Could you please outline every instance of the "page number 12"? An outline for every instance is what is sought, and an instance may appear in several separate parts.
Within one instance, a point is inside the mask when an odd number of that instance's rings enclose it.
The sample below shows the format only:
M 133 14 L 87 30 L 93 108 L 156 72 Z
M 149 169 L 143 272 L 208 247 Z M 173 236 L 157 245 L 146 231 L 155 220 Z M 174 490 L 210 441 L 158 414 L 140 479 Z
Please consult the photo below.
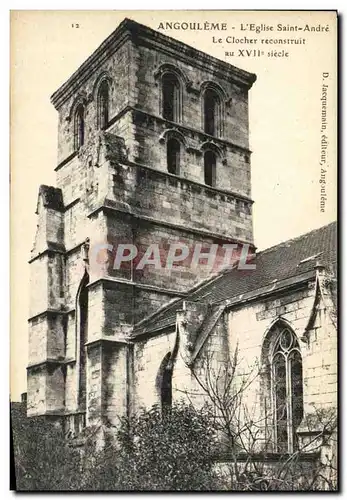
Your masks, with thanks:
M 79 23 L 74 23 L 70 26 L 73 28 L 79 28 L 80 27 Z

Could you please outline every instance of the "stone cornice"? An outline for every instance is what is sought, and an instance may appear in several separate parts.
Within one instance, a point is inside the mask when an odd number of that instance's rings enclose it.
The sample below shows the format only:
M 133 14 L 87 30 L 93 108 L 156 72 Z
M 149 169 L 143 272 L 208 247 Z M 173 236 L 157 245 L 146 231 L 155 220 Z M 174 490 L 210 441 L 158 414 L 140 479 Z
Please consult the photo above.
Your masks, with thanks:
M 131 40 L 137 45 L 146 45 L 171 55 L 177 59 L 194 66 L 202 67 L 206 70 L 223 78 L 229 80 L 233 80 L 237 84 L 249 90 L 256 79 L 256 75 L 243 70 L 207 54 L 177 40 L 162 34 L 148 27 L 126 18 L 122 22 L 117 28 L 94 52 L 52 96 L 51 101 L 57 110 L 96 70 L 97 70 L 107 58 L 124 44 L 127 40 Z
M 141 221 L 145 221 L 152 224 L 177 230 L 210 238 L 219 241 L 243 244 L 249 244 L 252 249 L 257 249 L 252 241 L 240 240 L 240 239 L 222 234 L 215 233 L 202 229 L 192 228 L 178 224 L 172 223 L 136 213 L 116 206 L 112 206 L 112 200 L 106 200 L 103 204 L 95 208 L 88 215 L 88 217 L 92 217 L 101 211 L 125 214 Z
M 249 148 L 245 147 L 230 141 L 224 138 L 208 134 L 201 129 L 192 127 L 183 123 L 174 122 L 167 120 L 161 116 L 153 114 L 136 107 L 128 105 L 126 111 L 133 110 L 135 125 L 136 123 L 137 117 L 143 115 L 144 117 L 148 117 L 159 122 L 167 123 L 168 128 L 174 128 L 183 133 L 186 131 L 199 135 L 202 140 L 203 138 L 205 142 L 212 142 L 217 144 L 229 146 L 230 148 L 250 155 L 252 152 Z
M 38 369 L 42 367 L 49 366 L 62 366 L 66 365 L 65 360 L 60 360 L 47 358 L 47 359 L 40 361 L 36 363 L 29 364 L 26 369 L 28 371 L 32 369 Z
M 229 300 L 224 301 L 227 310 L 239 307 L 245 304 L 253 301 L 257 301 L 272 295 L 279 296 L 279 294 L 288 292 L 290 290 L 295 290 L 306 287 L 308 282 L 312 281 L 315 276 L 314 271 L 310 271 L 276 282 L 277 284 L 271 283 L 261 288 L 256 289 L 246 294 L 242 294 L 241 296 L 237 296 Z
M 60 88 L 52 94 L 51 101 L 55 108 L 57 109 L 72 95 L 77 92 L 80 87 L 103 63 L 103 62 L 109 58 L 111 53 L 115 52 L 119 48 L 128 40 L 131 38 L 131 33 L 126 27 L 125 19 L 118 27 L 84 62 Z
M 68 156 L 57 165 L 54 170 L 57 171 L 61 169 L 64 165 L 68 163 L 74 158 L 77 156 L 78 156 L 78 151 L 76 150 Z
M 136 28 L 137 34 L 136 41 L 139 46 L 148 46 L 157 50 L 168 54 L 176 59 L 198 68 L 208 71 L 221 78 L 229 81 L 233 81 L 237 84 L 249 90 L 256 81 L 256 75 L 241 69 L 197 49 L 178 40 L 161 33 L 143 25 L 130 21 Z
M 146 111 L 131 105 L 126 104 L 120 112 L 110 119 L 106 131 L 109 131 L 118 120 L 128 113 L 133 113 L 133 119 L 136 125 L 140 117 L 154 120 L 161 123 L 167 124 L 167 129 L 176 129 L 185 137 L 185 132 L 189 132 L 194 135 L 198 134 L 201 139 L 208 143 L 213 143 L 221 147 L 226 146 L 230 147 L 231 149 L 247 155 L 251 155 L 253 151 L 248 148 L 224 138 L 210 135 L 205 132 L 201 129 L 192 127 L 186 124 L 169 121 L 160 116 Z M 68 156 L 57 165 L 54 170 L 58 171 L 73 160 L 78 154 L 78 152 L 74 152 Z M 201 149 L 195 149 L 187 145 L 187 150 L 193 151 L 202 155 Z M 249 199 L 246 196 L 238 195 L 247 199 Z M 162 140 L 162 136 L 160 136 L 158 141 Z M 165 129 L 164 133 L 168 131 Z
M 147 290 L 159 293 L 166 295 L 173 295 L 176 297 L 186 297 L 187 293 L 185 292 L 169 289 L 164 288 L 124 279 L 111 277 L 112 276 L 104 276 L 88 284 L 87 288 L 92 288 L 103 285 L 111 287 L 119 287 L 119 285 L 123 285 L 132 286 L 143 290 Z
M 106 345 L 110 345 L 108 346 L 115 345 L 119 345 L 123 346 L 132 345 L 130 344 L 132 343 L 127 340 L 123 340 L 112 338 L 108 338 L 102 337 L 100 338 L 88 341 L 85 345 L 87 348 L 92 347 Z
M 30 264 L 36 260 L 46 255 L 52 254 L 59 254 L 64 255 L 65 253 L 65 246 L 62 244 L 55 243 L 47 241 L 47 248 L 30 258 L 31 259 L 27 262 Z
M 45 310 L 40 312 L 30 317 L 30 318 L 26 321 L 31 322 L 40 318 L 59 315 L 63 316 L 67 314 L 68 314 L 68 312 L 63 310 L 53 309 L 47 309 Z

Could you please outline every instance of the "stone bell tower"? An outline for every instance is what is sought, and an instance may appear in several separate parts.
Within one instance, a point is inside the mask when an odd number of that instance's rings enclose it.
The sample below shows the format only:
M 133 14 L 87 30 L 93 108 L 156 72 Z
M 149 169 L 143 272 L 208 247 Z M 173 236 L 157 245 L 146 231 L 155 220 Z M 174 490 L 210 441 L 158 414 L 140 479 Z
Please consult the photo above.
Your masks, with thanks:
M 157 244 L 164 249 L 172 243 L 182 242 L 191 247 L 198 243 L 207 247 L 213 244 L 237 243 L 253 245 L 249 136 L 248 131 L 248 93 L 255 80 L 255 76 L 126 18 L 119 26 L 51 97 L 58 114 L 58 163 L 56 167 L 56 187 L 41 186 L 37 204 L 38 226 L 30 263 L 32 300 L 29 324 L 28 415 L 52 415 L 65 420 L 68 429 L 73 433 L 88 425 L 116 422 L 118 416 L 128 411 L 132 377 L 132 346 L 128 338 L 133 325 L 172 299 L 180 296 L 206 276 L 189 267 L 173 272 L 148 266 L 144 270 L 132 265 L 114 269 L 111 250 L 120 243 L 133 244 L 141 251 L 151 244 Z

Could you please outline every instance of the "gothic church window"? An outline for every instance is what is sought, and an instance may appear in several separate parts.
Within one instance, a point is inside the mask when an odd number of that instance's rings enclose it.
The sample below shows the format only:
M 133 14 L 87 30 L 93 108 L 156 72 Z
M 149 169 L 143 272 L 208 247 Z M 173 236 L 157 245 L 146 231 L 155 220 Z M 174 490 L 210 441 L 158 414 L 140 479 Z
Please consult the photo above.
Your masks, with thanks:
M 167 168 L 168 172 L 172 174 L 179 175 L 180 167 L 180 143 L 177 139 L 173 138 L 169 138 L 167 142 Z
M 211 186 L 215 186 L 216 184 L 216 155 L 213 151 L 209 150 L 207 150 L 204 155 L 204 180 L 205 184 Z
M 162 78 L 162 114 L 164 119 L 176 122 L 180 122 L 180 111 L 181 113 L 180 104 L 180 84 L 178 79 L 176 75 L 172 73 L 165 73 Z
M 221 115 L 221 103 L 220 98 L 217 92 L 214 89 L 208 88 L 207 89 L 204 94 L 204 129 L 205 133 L 213 136 L 217 136 L 219 135 Z
M 271 380 L 273 404 L 273 410 L 274 428 L 276 451 L 280 453 L 290 452 L 291 454 L 297 447 L 297 441 L 296 430 L 301 422 L 303 415 L 303 391 L 302 368 L 302 360 L 298 343 L 295 334 L 288 328 L 282 328 L 279 333 L 272 350 L 270 362 L 271 370 Z
M 82 146 L 83 146 L 85 137 L 85 123 L 84 121 L 85 115 L 84 107 L 81 103 L 77 108 L 75 112 L 74 123 L 74 149 L 77 150 Z
M 98 128 L 102 130 L 106 129 L 108 125 L 109 119 L 109 84 L 105 79 L 100 86 L 98 93 L 97 104 L 97 116 Z

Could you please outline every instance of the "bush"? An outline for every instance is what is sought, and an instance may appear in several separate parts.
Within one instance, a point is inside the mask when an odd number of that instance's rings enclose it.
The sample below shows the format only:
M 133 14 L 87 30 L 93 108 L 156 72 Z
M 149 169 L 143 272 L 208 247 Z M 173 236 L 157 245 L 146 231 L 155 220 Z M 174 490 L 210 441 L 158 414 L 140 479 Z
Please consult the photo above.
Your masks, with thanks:
M 98 454 L 87 475 L 88 479 L 85 484 L 85 489 L 104 490 L 170 491 L 205 490 L 215 490 L 217 482 L 213 470 L 212 454 L 215 442 L 214 433 L 206 413 L 202 410 L 198 412 L 191 406 L 177 404 L 162 417 L 159 407 L 154 407 L 148 411 L 143 411 L 129 420 L 123 419 L 118 434 L 117 444 L 111 444 Z
M 11 417 L 16 479 L 16 489 L 22 491 L 43 490 L 41 491 L 52 490 L 57 491 L 78 489 L 80 469 L 80 455 L 78 450 L 70 447 L 65 439 L 61 428 L 41 417 L 27 418 L 25 405 L 12 404 Z
M 15 459 L 17 489 L 30 491 L 37 490 L 47 490 L 60 491 L 64 490 L 165 491 L 188 491 L 215 490 L 217 483 L 213 470 L 212 454 L 215 446 L 215 437 L 206 412 L 202 410 L 197 411 L 191 406 L 176 404 L 163 415 L 157 406 L 148 411 L 143 410 L 131 418 L 121 420 L 119 429 L 110 429 L 116 438 L 106 444 L 101 451 L 97 452 L 95 446 L 85 446 L 82 455 L 79 449 L 71 447 L 65 439 L 61 430 L 43 418 L 27 418 L 24 409 L 12 409 L 12 423 Z

